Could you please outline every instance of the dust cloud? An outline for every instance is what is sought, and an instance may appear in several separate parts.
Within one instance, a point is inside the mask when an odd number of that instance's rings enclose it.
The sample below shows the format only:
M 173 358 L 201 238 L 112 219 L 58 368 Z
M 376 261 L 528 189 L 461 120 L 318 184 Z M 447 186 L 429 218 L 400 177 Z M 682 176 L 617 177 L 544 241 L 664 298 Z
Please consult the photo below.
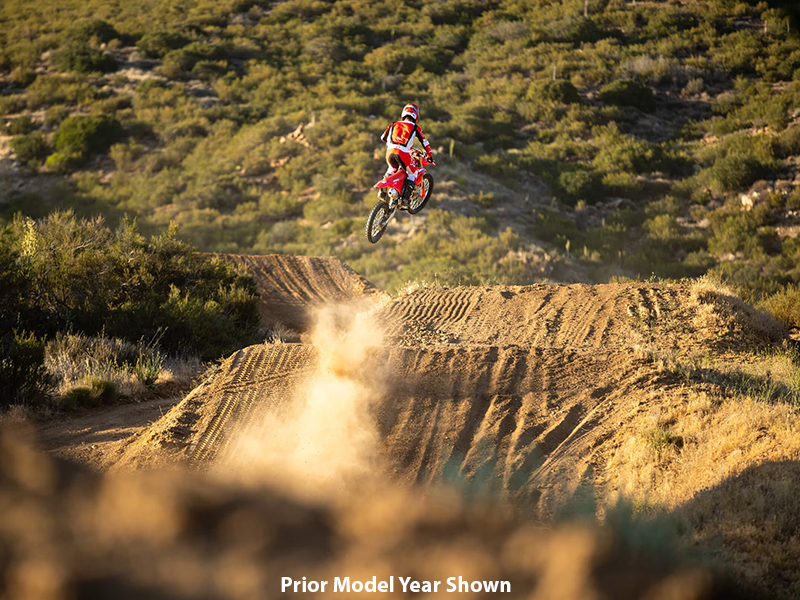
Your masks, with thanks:
M 310 340 L 318 354 L 315 368 L 298 387 L 296 396 L 288 405 L 267 403 L 255 413 L 249 426 L 242 427 L 217 466 L 226 474 L 245 484 L 269 484 L 302 498 L 319 500 L 340 497 L 355 485 L 363 485 L 379 472 L 380 440 L 370 409 L 385 391 L 386 382 L 381 371 L 367 366 L 369 354 L 382 344 L 382 332 L 373 321 L 370 305 L 350 303 L 320 307 L 315 311 Z

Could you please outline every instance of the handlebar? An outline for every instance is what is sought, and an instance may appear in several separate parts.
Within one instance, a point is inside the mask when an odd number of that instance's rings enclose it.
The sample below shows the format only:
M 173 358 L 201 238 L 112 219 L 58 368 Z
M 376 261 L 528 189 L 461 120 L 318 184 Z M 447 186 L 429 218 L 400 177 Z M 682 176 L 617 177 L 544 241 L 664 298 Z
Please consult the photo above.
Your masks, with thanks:
M 411 154 L 421 165 L 425 166 L 426 164 L 431 165 L 435 165 L 435 162 L 431 159 L 429 159 L 427 155 L 423 152 L 415 148 L 411 150 Z

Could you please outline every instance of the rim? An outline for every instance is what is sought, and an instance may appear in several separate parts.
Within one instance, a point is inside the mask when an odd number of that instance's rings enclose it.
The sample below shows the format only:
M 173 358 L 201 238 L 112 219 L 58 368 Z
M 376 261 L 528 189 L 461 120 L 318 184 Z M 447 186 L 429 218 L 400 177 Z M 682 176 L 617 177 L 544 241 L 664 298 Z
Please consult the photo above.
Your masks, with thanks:
M 429 186 L 427 179 L 423 177 L 420 183 L 416 187 L 412 197 L 411 208 L 414 209 L 418 207 L 427 195 Z
M 386 224 L 384 220 L 386 215 L 386 207 L 382 207 L 376 214 L 372 224 L 371 233 L 372 237 L 374 237 L 380 233 L 384 229 Z

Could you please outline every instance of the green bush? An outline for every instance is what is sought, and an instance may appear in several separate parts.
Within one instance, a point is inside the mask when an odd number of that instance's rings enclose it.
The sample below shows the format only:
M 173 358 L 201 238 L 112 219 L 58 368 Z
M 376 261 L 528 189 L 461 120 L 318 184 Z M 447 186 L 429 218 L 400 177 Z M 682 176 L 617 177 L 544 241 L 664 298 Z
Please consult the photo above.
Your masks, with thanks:
M 776 319 L 791 328 L 800 328 L 800 285 L 790 285 L 786 286 L 783 290 L 767 298 L 761 303 L 760 307 L 768 312 Z
M 68 411 L 76 407 L 87 408 L 93 408 L 113 403 L 118 398 L 118 391 L 117 387 L 113 382 L 98 378 L 94 378 L 89 382 L 89 386 L 80 386 L 70 389 L 61 400 L 61 406 Z
M 45 342 L 44 338 L 36 336 L 33 332 L 16 329 L 0 338 L 0 407 L 21 403 L 33 403 L 42 398 L 47 391 L 48 381 L 44 365 Z
M 176 80 L 186 73 L 192 71 L 198 63 L 205 63 L 207 69 L 209 64 L 216 64 L 215 69 L 223 69 L 217 63 L 225 58 L 225 54 L 219 47 L 209 44 L 197 42 L 193 42 L 180 49 L 168 52 L 164 57 L 163 63 L 161 69 L 163 74 L 168 77 Z
M 558 177 L 557 184 L 554 191 L 558 198 L 569 204 L 574 205 L 580 200 L 584 200 L 591 203 L 594 203 L 602 199 L 604 195 L 604 187 L 598 174 L 593 171 L 582 169 L 562 171 Z
M 120 141 L 124 133 L 123 127 L 115 117 L 108 115 L 94 115 L 90 116 L 72 116 L 65 119 L 60 125 L 54 139 L 56 151 L 66 156 L 77 155 L 97 154 L 106 152 L 112 144 Z
M 153 58 L 162 58 L 168 53 L 173 50 L 177 50 L 185 46 L 190 42 L 187 38 L 178 33 L 162 31 L 147 32 L 138 40 L 137 45 L 140 48 L 149 56 Z
M 644 432 L 644 441 L 650 448 L 659 453 L 670 447 L 677 449 L 681 449 L 684 444 L 683 436 L 678 436 L 671 433 L 663 426 L 658 426 Z
M 37 76 L 34 70 L 26 67 L 19 66 L 12 71 L 11 78 L 14 83 L 21 87 L 26 87 L 32 83 L 36 78 Z
M 88 44 L 80 43 L 69 43 L 61 48 L 55 55 L 55 64 L 58 70 L 64 72 L 72 72 L 84 74 L 96 72 L 111 72 L 117 69 L 116 62 L 112 56 L 94 48 Z
M 100 218 L 90 221 L 77 219 L 72 213 L 55 213 L 39 222 L 17 219 L 13 226 L 17 245 L 23 249 L 25 278 L 37 292 L 33 300 L 41 323 L 47 323 L 52 332 L 71 330 L 93 335 L 103 334 L 135 342 L 141 339 L 159 339 L 164 351 L 198 354 L 205 358 L 215 358 L 234 350 L 248 340 L 253 340 L 258 326 L 255 285 L 251 279 L 238 274 L 233 267 L 194 253 L 193 248 L 175 239 L 174 232 L 144 240 L 131 221 L 112 232 Z
M 10 143 L 12 148 L 16 154 L 18 160 L 28 165 L 33 166 L 40 164 L 47 156 L 49 151 L 49 146 L 45 137 L 39 131 L 26 135 L 12 138 Z
M 617 106 L 626 106 L 636 108 L 644 112 L 651 113 L 655 112 L 656 108 L 656 104 L 655 97 L 652 90 L 647 86 L 632 80 L 617 80 L 602 87 L 599 92 L 599 97 L 604 103 Z
M 85 159 L 83 155 L 75 153 L 66 154 L 58 152 L 56 152 L 46 157 L 45 166 L 51 171 L 59 173 L 67 173 L 79 168 L 84 163 Z
M 23 115 L 13 120 L 11 124 L 7 128 L 8 134 L 15 136 L 23 135 L 31 133 L 35 128 L 33 121 L 29 115 Z
M 562 104 L 576 104 L 581 102 L 580 94 L 575 86 L 567 80 L 548 80 L 543 82 L 535 82 L 528 88 L 527 97 L 530 101 Z
M 25 97 L 21 94 L 14 94 L 6 96 L 0 96 L 0 115 L 18 113 L 26 107 L 26 102 Z
M 549 32 L 554 39 L 575 43 L 593 43 L 605 37 L 603 30 L 592 19 L 581 16 L 569 16 L 552 23 L 549 28 Z
M 106 43 L 120 36 L 113 26 L 106 21 L 99 19 L 86 19 L 78 22 L 65 31 L 65 39 L 72 42 L 87 44 L 95 40 L 101 43 Z
M 144 352 L 140 351 L 135 363 L 131 366 L 131 371 L 136 377 L 139 382 L 149 387 L 153 387 L 157 380 L 163 366 L 166 357 L 157 351 Z
M 44 123 L 49 127 L 56 127 L 65 119 L 69 116 L 70 112 L 66 106 L 60 105 L 55 105 L 46 109 L 44 116 Z

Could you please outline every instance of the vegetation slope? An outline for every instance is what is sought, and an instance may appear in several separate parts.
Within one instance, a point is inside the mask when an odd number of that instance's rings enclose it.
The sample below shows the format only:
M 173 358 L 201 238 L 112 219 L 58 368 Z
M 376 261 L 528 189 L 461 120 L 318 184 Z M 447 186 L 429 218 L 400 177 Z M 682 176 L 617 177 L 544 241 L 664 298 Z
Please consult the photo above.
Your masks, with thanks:
M 289 0 L 284 2 L 177 0 L 161 3 L 139 0 L 120 6 L 106 0 L 52 3 L 14 0 L 0 8 L 0 110 L 6 117 L 3 205 L 6 216 L 18 210 L 35 217 L 67 205 L 82 214 L 102 214 L 113 223 L 129 213 L 149 232 L 177 223 L 180 237 L 207 251 L 336 255 L 388 292 L 414 279 L 456 283 L 528 283 L 544 279 L 603 282 L 611 276 L 676 277 L 718 272 L 751 301 L 769 299 L 782 320 L 797 326 L 798 241 L 797 153 L 800 148 L 800 43 L 796 8 L 791 3 L 721 0 L 624 3 L 620 0 L 446 1 L 389 2 Z M 369 187 L 382 172 L 380 133 L 407 100 L 422 106 L 422 126 L 437 148 L 436 197 L 423 216 L 400 222 L 376 248 L 361 239 L 363 218 L 374 199 Z

